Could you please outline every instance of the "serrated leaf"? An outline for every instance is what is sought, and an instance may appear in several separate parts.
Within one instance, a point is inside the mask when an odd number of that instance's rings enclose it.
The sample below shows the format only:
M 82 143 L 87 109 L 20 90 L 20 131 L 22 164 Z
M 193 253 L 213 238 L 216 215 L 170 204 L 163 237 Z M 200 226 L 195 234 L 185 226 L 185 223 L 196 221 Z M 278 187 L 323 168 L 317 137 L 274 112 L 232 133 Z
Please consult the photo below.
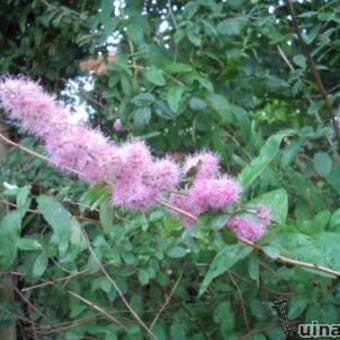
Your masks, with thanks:
M 142 128 L 147 125 L 149 124 L 151 117 L 151 111 L 149 107 L 145 107 L 143 108 L 139 108 L 135 111 L 133 116 L 134 126 L 137 128 Z
M 45 195 L 42 195 L 37 198 L 38 204 L 38 209 L 42 214 L 53 230 L 53 240 L 59 247 L 60 252 L 63 253 L 66 251 L 71 235 L 72 219 L 69 213 L 62 207 L 60 203 L 53 198 Z
M 2 219 L 0 225 L 0 268 L 5 269 L 9 269 L 13 263 L 15 259 L 17 252 L 17 244 L 20 234 L 22 226 L 22 221 L 29 207 L 30 201 L 25 199 L 26 204 L 13 211 L 8 212 Z
M 17 245 L 18 243 L 18 248 L 22 250 L 37 250 L 42 249 L 42 245 L 41 244 L 38 240 L 26 238 L 21 238 L 23 239 L 19 239 Z
M 221 95 L 213 93 L 212 93 L 207 96 L 207 99 L 211 107 L 219 114 L 222 119 L 223 122 L 232 123 L 234 120 L 232 113 L 230 109 L 230 105 L 227 99 Z
M 171 86 L 168 90 L 166 96 L 167 101 L 172 111 L 176 113 L 178 110 L 179 105 L 184 91 L 184 87 L 182 86 Z
M 166 71 L 171 74 L 174 74 L 179 73 L 177 74 L 192 72 L 193 70 L 192 66 L 187 64 L 181 63 L 173 63 L 166 66 Z
M 300 54 L 293 57 L 293 59 L 294 63 L 298 66 L 304 69 L 306 66 L 306 60 L 304 56 Z
M 252 280 L 256 281 L 257 285 L 259 285 L 259 277 L 260 273 L 258 256 L 254 253 L 249 257 L 248 268 L 248 272 L 249 276 Z
M 41 195 L 37 198 L 38 204 L 38 209 L 42 214 L 44 218 L 49 224 L 53 228 L 53 233 L 51 241 L 57 245 L 61 256 L 65 255 L 68 248 L 69 244 L 71 244 L 72 248 L 78 252 L 84 248 L 86 244 L 81 228 L 78 222 L 58 201 L 51 197 L 45 195 Z
M 113 207 L 110 201 L 106 201 L 102 203 L 99 210 L 99 215 L 100 221 L 102 225 L 105 232 L 108 232 L 112 230 L 113 226 L 113 222 L 114 212 Z
M 93 210 L 99 208 L 100 204 L 107 200 L 111 195 L 111 190 L 109 186 L 105 183 L 100 182 L 92 185 L 88 190 L 84 192 L 80 198 L 80 204 L 79 208 L 82 213 L 87 209 Z
M 177 246 L 172 248 L 167 252 L 170 257 L 175 258 L 181 258 L 185 256 L 187 254 L 186 249 L 182 248 L 182 247 Z
M 183 327 L 179 322 L 175 321 L 171 326 L 170 329 L 171 339 L 174 340 L 186 340 L 185 331 Z
M 227 245 L 220 251 L 218 253 L 213 260 L 209 267 L 209 269 L 201 285 L 199 295 L 202 295 L 208 287 L 212 280 L 218 276 L 224 273 L 228 270 L 234 265 L 245 257 L 252 252 L 252 248 L 240 243 L 231 245 Z
M 239 17 L 234 18 L 226 19 L 222 21 L 217 25 L 217 29 L 218 33 L 225 35 L 237 35 L 241 33 L 247 22 L 245 18 Z
M 340 208 L 336 210 L 332 215 L 330 221 L 330 227 L 331 229 L 335 229 L 340 227 Z
M 279 257 L 280 256 L 280 252 L 279 249 L 276 248 L 271 246 L 267 246 L 263 247 L 263 252 L 268 256 L 273 259 L 275 259 Z
M 47 267 L 48 259 L 46 254 L 44 253 L 46 252 L 42 252 L 42 253 L 38 255 L 33 265 L 33 270 L 32 268 L 33 275 L 37 277 L 43 275 Z
M 242 170 L 238 177 L 238 180 L 243 189 L 247 189 L 254 181 L 257 177 L 261 175 L 262 173 L 269 165 L 278 153 L 280 145 L 284 137 L 292 133 L 292 131 L 284 131 L 276 134 L 270 137 L 261 148 L 260 153 L 258 157 L 252 160 L 250 164 Z
M 330 173 L 332 169 L 332 160 L 328 153 L 323 152 L 319 152 L 315 154 L 313 158 L 313 163 L 315 171 L 321 175 L 321 176 L 325 177 L 330 174 Z
M 164 86 L 166 82 L 162 71 L 154 66 L 153 66 L 146 70 L 145 75 L 146 79 L 151 83 L 158 86 Z

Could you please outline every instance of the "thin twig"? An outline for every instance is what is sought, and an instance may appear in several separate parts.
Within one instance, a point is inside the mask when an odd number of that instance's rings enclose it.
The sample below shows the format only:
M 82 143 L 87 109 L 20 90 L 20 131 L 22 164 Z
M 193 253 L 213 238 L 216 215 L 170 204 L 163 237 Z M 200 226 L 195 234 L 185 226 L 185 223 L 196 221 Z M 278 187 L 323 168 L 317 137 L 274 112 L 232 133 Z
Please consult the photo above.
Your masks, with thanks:
M 182 209 L 167 202 L 158 200 L 157 203 L 167 208 L 183 215 L 190 218 L 191 219 L 196 222 L 197 221 L 197 217 L 194 215 Z
M 90 243 L 90 241 L 84 229 L 82 227 L 82 232 L 87 242 L 87 245 L 90 252 L 94 259 L 97 263 L 100 269 L 104 275 L 113 286 L 122 300 L 125 305 L 132 315 L 140 324 L 147 332 L 152 338 L 158 340 L 158 338 L 149 328 L 143 321 L 130 305 L 124 296 L 118 285 L 114 279 L 110 276 L 101 262 L 98 258 Z
M 8 144 L 17 148 L 33 156 L 43 160 L 48 163 L 52 165 L 54 165 L 53 161 L 47 157 L 40 154 L 15 142 L 11 140 L 1 133 L 0 134 L 0 139 L 1 139 Z M 81 176 L 81 174 L 77 171 L 76 170 L 69 167 L 65 167 L 66 170 L 75 174 L 78 176 Z
M 183 268 L 174 285 L 169 295 L 170 296 L 167 296 L 165 301 L 161 308 L 150 325 L 150 329 L 154 329 L 153 328 L 156 323 L 158 319 L 169 303 L 172 298 L 179 283 L 183 276 L 184 270 L 184 268 Z
M 74 215 L 72 216 L 78 220 L 81 220 L 86 221 L 97 224 L 100 223 L 99 221 L 94 219 L 78 215 Z M 1 199 L 0 202 L 5 204 L 9 206 L 14 208 L 18 208 L 18 205 L 14 203 L 8 201 L 4 199 Z M 39 210 L 35 209 L 27 209 L 27 212 L 34 214 L 42 215 L 40 214 L 42 214 Z
M 229 277 L 236 289 L 241 303 L 241 307 L 244 321 L 247 332 L 251 331 L 250 330 L 250 328 L 249 323 L 245 306 L 245 304 L 241 290 L 239 286 L 231 273 L 228 273 Z
M 340 277 L 340 272 L 317 264 L 306 262 L 300 261 L 283 256 L 280 255 L 275 258 L 275 261 L 281 262 L 281 263 L 295 266 L 305 268 L 312 269 L 329 274 L 333 276 Z M 244 238 L 240 237 L 238 237 L 239 240 L 245 244 L 249 246 L 266 254 L 264 248 L 253 242 Z
M 128 330 L 126 326 L 124 325 L 117 319 L 111 315 L 99 306 L 81 296 L 76 293 L 72 291 L 68 290 L 67 293 L 81 301 L 87 305 L 94 309 L 100 313 L 104 315 L 109 319 L 117 324 L 126 331 Z

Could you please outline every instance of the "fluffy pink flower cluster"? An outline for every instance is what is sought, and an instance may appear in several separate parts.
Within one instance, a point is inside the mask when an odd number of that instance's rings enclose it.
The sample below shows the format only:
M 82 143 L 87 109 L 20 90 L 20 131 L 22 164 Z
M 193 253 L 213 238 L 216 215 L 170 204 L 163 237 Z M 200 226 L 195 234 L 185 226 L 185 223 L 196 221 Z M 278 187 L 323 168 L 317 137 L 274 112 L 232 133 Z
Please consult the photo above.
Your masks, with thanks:
M 44 143 L 50 158 L 58 169 L 65 170 L 71 168 L 79 173 L 83 179 L 89 180 L 110 182 L 112 186 L 112 201 L 114 205 L 138 211 L 145 211 L 161 199 L 168 199 L 178 207 L 197 216 L 209 210 L 221 210 L 233 204 L 238 200 L 240 193 L 240 188 L 237 182 L 231 177 L 220 173 L 219 158 L 216 154 L 209 152 L 203 152 L 187 157 L 183 165 L 179 165 L 171 158 L 155 159 L 144 141 L 134 140 L 118 145 L 104 136 L 99 130 L 95 130 L 83 124 L 76 124 L 72 122 L 70 112 L 60 103 L 42 89 L 40 85 L 23 77 L 16 78 L 5 78 L 0 81 L 0 101 L 9 117 L 18 120 L 24 129 L 40 138 Z M 245 222 L 240 218 L 235 217 L 229 224 L 238 234 L 254 239 L 261 233 L 255 228 Z M 174 193 L 179 185 L 187 179 L 192 179 L 191 184 L 184 193 Z M 263 221 L 270 218 L 267 211 L 263 210 Z M 118 131 L 121 127 L 120 120 L 114 127 Z M 185 222 L 192 223 L 185 215 L 181 215 Z M 266 222 L 260 225 L 265 228 Z
M 260 205 L 255 208 L 255 214 L 252 218 L 241 216 L 236 216 L 231 218 L 228 222 L 228 226 L 235 232 L 238 237 L 242 237 L 249 240 L 256 240 L 260 238 L 265 232 L 270 223 L 271 219 L 271 213 L 268 207 L 264 205 Z
M 185 210 L 191 212 L 197 216 L 209 210 L 219 210 L 227 207 L 234 203 L 238 200 L 240 192 L 240 188 L 237 182 L 232 177 L 225 175 L 221 175 L 219 172 L 219 156 L 210 152 L 200 152 L 193 156 L 190 156 L 185 160 L 182 172 L 187 177 L 192 171 L 196 173 L 193 181 L 191 185 L 188 189 L 187 196 L 173 194 L 171 198 L 173 203 L 181 207 Z M 190 225 L 193 221 L 185 216 L 182 216 L 183 220 Z

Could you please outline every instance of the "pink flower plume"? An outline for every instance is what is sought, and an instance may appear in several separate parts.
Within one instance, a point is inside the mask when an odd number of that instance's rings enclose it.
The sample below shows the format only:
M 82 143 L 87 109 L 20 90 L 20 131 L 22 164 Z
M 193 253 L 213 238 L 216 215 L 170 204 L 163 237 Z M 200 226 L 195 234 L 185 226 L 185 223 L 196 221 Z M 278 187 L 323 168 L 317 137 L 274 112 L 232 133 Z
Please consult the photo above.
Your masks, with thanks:
M 217 154 L 211 152 L 205 151 L 206 152 L 201 152 L 194 155 L 188 156 L 185 161 L 183 166 L 183 170 L 184 174 L 188 173 L 190 169 L 195 168 L 193 167 L 198 167 L 196 175 L 196 179 L 207 179 L 218 175 L 220 158 Z
M 34 134 L 39 137 L 44 137 L 52 131 L 63 131 L 67 126 L 71 124 L 70 117 L 71 117 L 67 109 L 56 102 L 56 101 L 52 96 L 45 92 L 39 84 L 23 77 L 12 78 L 8 77 L 3 79 L 0 83 L 0 101 L 8 116 L 19 121 L 24 129 Z

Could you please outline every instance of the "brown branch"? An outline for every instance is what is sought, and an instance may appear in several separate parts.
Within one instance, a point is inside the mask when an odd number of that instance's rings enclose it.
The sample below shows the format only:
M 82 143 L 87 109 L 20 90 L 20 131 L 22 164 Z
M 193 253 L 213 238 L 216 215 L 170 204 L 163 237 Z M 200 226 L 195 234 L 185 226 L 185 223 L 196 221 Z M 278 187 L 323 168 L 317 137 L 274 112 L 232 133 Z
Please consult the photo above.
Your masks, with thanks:
M 120 321 L 104 310 L 104 309 L 90 301 L 81 296 L 76 293 L 72 291 L 68 290 L 67 293 L 76 298 L 95 310 L 103 315 L 107 318 L 119 325 L 120 327 L 126 331 L 128 330 L 126 326 L 121 323 Z
M 291 13 L 293 27 L 295 31 L 298 38 L 298 41 L 304 54 L 308 61 L 312 75 L 321 94 L 323 99 L 330 118 L 332 122 L 336 137 L 336 138 L 340 144 L 340 129 L 339 125 L 336 120 L 336 114 L 333 109 L 332 105 L 330 101 L 325 88 L 320 74 L 317 68 L 314 60 L 310 51 L 309 45 L 304 40 L 299 28 L 299 22 L 295 12 L 293 4 L 291 0 L 286 0 L 286 2 L 290 15 Z
M 174 285 L 169 295 L 170 296 L 167 296 L 165 301 L 163 305 L 161 307 L 159 311 L 150 325 L 150 329 L 152 330 L 158 319 L 164 310 L 171 300 L 174 294 L 177 287 L 183 276 L 185 266 L 183 266 L 183 268 Z
M 329 274 L 333 276 L 340 277 L 340 272 L 317 264 L 306 262 L 300 261 L 283 256 L 280 255 L 275 258 L 275 261 L 281 262 L 281 263 L 304 268 L 312 269 Z M 170 209 L 188 217 L 197 222 L 198 218 L 190 213 L 183 210 L 166 202 L 160 201 L 158 203 Z M 238 237 L 239 241 L 251 247 L 256 250 L 260 251 L 266 255 L 264 248 L 257 244 L 253 242 L 242 237 Z
M 250 332 L 250 327 L 247 315 L 247 312 L 245 307 L 245 303 L 243 297 L 242 292 L 237 282 L 231 273 L 228 273 L 229 277 L 236 289 L 238 294 L 241 305 L 241 308 L 245 325 L 247 332 Z
M 11 140 L 1 133 L 0 134 L 0 139 L 4 141 L 4 142 L 21 150 L 28 154 L 43 160 L 49 164 L 54 166 L 54 164 L 52 160 L 47 157 L 40 154 L 17 143 Z M 77 171 L 69 167 L 65 167 L 66 170 L 75 174 L 78 176 L 81 176 L 81 174 Z
M 91 222 L 96 224 L 100 223 L 99 221 L 94 219 L 82 216 L 77 215 L 73 215 L 77 220 L 81 220 Z M 18 208 L 18 205 L 14 203 L 8 201 L 4 199 L 3 198 L 0 202 L 5 204 L 9 206 L 14 208 Z M 29 212 L 33 214 L 37 214 L 41 215 L 41 213 L 39 210 L 35 209 L 27 209 L 27 212 Z
M 311 269 L 329 274 L 333 276 L 340 277 L 340 272 L 317 264 L 296 260 L 288 257 L 279 255 L 274 260 L 282 263 L 303 268 Z M 238 237 L 239 241 L 240 241 L 256 250 L 260 251 L 265 254 L 266 254 L 264 248 L 257 244 L 251 241 L 241 237 Z

